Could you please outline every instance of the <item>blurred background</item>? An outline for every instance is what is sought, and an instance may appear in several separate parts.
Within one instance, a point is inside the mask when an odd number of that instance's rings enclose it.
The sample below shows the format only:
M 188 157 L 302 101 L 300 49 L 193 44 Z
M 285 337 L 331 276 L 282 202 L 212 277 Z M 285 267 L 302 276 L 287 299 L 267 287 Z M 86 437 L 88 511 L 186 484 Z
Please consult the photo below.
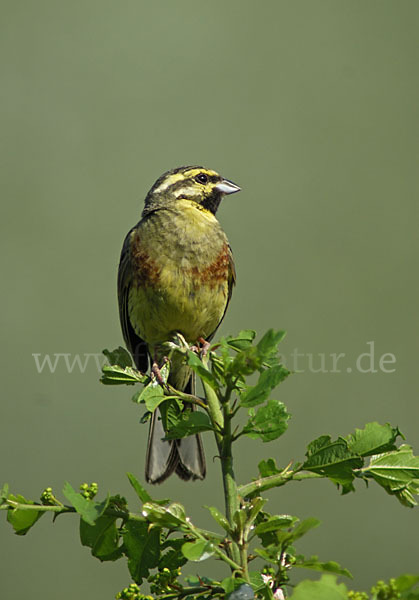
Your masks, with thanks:
M 165 170 L 184 164 L 204 164 L 238 183 L 244 191 L 225 200 L 218 214 L 235 253 L 239 281 L 220 335 L 251 327 L 261 333 L 270 327 L 287 329 L 283 350 L 288 365 L 299 370 L 277 392 L 293 414 L 287 434 L 270 445 L 244 440 L 237 447 L 236 472 L 241 483 L 256 475 L 258 462 L 273 455 L 281 466 L 303 457 L 307 443 L 321 434 L 344 435 L 372 420 L 398 425 L 418 454 L 418 205 L 419 113 L 418 46 L 419 8 L 417 1 L 364 0 L 229 1 L 160 3 L 95 1 L 3 0 L 0 29 L 2 210 L 1 218 L 2 304 L 2 399 L 0 407 L 0 482 L 8 481 L 12 490 L 35 500 L 47 485 L 60 494 L 64 482 L 98 481 L 100 492 L 122 493 L 136 506 L 125 472 L 131 471 L 143 479 L 146 428 L 138 423 L 142 410 L 130 403 L 131 389 L 101 387 L 94 356 L 69 372 L 62 357 L 54 370 L 37 368 L 48 354 L 53 362 L 58 353 L 85 358 L 122 343 L 116 303 L 116 274 L 123 237 L 138 220 L 147 190 Z M 371 586 L 377 579 L 418 571 L 419 511 L 408 510 L 375 486 L 357 483 L 357 493 L 341 497 L 328 481 L 311 481 L 270 492 L 268 511 L 318 517 L 323 525 L 298 543 L 299 551 L 338 561 L 355 575 L 354 588 Z M 111 598 L 131 580 L 124 562 L 100 564 L 79 542 L 75 518 L 63 516 L 52 526 L 47 516 L 24 538 L 13 534 L 2 513 L 0 554 L 2 595 L 19 600 L 26 598 Z M 214 527 L 202 504 L 223 506 L 214 444 L 207 436 L 208 478 L 204 483 L 184 484 L 174 477 L 153 492 L 159 497 L 175 496 L 202 526 Z M 345 354 L 334 373 L 330 354 Z M 373 366 L 369 357 L 357 358 L 374 349 Z M 378 361 L 387 355 L 384 372 Z M 291 356 L 302 354 L 295 366 Z M 204 573 L 206 565 L 190 571 Z

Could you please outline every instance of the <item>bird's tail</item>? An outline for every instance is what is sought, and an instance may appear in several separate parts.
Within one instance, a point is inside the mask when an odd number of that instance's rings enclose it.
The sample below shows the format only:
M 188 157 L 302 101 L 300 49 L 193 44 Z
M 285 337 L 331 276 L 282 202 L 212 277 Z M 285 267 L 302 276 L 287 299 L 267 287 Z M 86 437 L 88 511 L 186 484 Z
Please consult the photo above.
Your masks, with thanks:
M 148 438 L 145 473 L 146 481 L 150 483 L 161 483 L 174 472 L 183 480 L 205 479 L 206 469 L 205 458 L 202 441 L 199 434 L 176 440 L 164 440 L 165 434 L 160 411 L 155 410 L 152 416 Z M 195 375 L 192 373 L 184 389 L 185 393 L 195 394 Z M 194 405 L 190 404 L 183 410 L 194 410 Z

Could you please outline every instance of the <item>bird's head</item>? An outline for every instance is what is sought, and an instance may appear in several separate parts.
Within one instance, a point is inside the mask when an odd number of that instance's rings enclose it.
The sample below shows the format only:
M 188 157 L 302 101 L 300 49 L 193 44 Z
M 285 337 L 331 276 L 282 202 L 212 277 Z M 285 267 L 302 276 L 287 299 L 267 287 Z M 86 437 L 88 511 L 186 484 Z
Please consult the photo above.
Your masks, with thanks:
M 199 166 L 187 166 L 177 168 L 167 172 L 158 179 L 149 192 L 145 201 L 145 212 L 164 206 L 168 206 L 181 199 L 187 199 L 195 202 L 205 209 L 210 211 L 215 214 L 223 196 L 240 191 L 240 187 L 229 180 L 225 179 L 215 171 Z

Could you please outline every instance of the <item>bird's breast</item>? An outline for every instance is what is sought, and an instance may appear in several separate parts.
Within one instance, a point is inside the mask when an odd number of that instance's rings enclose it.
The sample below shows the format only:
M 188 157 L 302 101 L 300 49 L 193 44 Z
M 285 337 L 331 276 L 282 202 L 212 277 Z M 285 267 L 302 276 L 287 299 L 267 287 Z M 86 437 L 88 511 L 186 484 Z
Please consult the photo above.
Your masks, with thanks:
M 134 270 L 134 278 L 129 300 L 129 308 L 132 321 L 139 334 L 150 346 L 169 339 L 176 330 L 183 334 L 188 341 L 195 342 L 198 337 L 208 337 L 216 328 L 224 313 L 228 297 L 228 291 L 230 252 L 226 237 L 215 218 L 210 219 L 194 214 L 191 222 L 188 214 L 173 215 L 168 211 L 159 211 L 153 218 L 145 221 L 132 234 L 131 253 Z

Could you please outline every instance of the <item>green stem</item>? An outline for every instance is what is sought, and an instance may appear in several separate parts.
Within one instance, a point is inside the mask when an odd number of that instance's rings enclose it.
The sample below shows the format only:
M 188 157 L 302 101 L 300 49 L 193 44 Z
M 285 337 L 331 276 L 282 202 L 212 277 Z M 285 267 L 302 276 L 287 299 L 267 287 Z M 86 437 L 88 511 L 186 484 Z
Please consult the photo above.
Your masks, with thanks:
M 222 433 L 224 425 L 224 419 L 223 414 L 220 407 L 220 402 L 217 394 L 213 388 L 206 382 L 202 380 L 205 395 L 207 403 L 207 409 L 212 422 L 215 426 L 216 430 L 215 435 L 218 449 L 221 451 L 221 446 L 223 437 Z
M 249 582 L 248 562 L 247 547 L 247 543 L 242 543 L 244 544 L 240 546 L 240 560 L 243 570 L 244 579 Z
M 30 504 L 23 504 L 10 499 L 7 499 L 4 503 L 0 505 L 0 510 L 16 509 L 23 510 L 34 510 L 38 512 L 52 512 L 57 514 L 72 513 L 78 513 L 74 507 L 65 505 L 52 505 Z M 103 514 L 109 516 L 120 518 L 124 520 L 145 521 L 144 517 L 131 512 L 118 510 L 119 509 L 106 508 Z
M 250 483 L 238 487 L 238 493 L 242 498 L 253 494 L 256 492 L 260 492 L 265 491 L 274 487 L 279 487 L 290 481 L 301 481 L 307 479 L 324 477 L 322 474 L 308 472 L 304 473 L 293 473 L 292 471 L 287 473 L 281 473 L 259 479 Z
M 218 546 L 214 544 L 213 546 L 215 554 L 222 560 L 227 563 L 231 567 L 233 571 L 241 570 L 240 566 L 239 561 L 234 561 L 221 550 Z M 193 525 L 193 524 L 190 520 L 188 523 L 188 529 L 195 537 L 204 541 L 209 541 L 204 535 L 202 535 L 203 531 Z
M 239 500 L 237 492 L 237 485 L 233 468 L 232 443 L 233 439 L 231 431 L 231 419 L 229 403 L 224 397 L 222 403 L 215 390 L 206 382 L 202 380 L 202 382 L 208 406 L 208 412 L 212 421 L 216 428 L 215 435 L 217 445 L 220 455 L 223 483 L 225 505 L 226 517 L 232 529 L 234 529 L 234 524 L 233 517 L 235 513 L 239 508 Z M 229 553 L 234 562 L 241 564 L 242 569 L 244 568 L 241 562 L 240 551 L 236 542 L 233 539 Z M 205 367 L 209 369 L 209 355 L 201 357 Z

